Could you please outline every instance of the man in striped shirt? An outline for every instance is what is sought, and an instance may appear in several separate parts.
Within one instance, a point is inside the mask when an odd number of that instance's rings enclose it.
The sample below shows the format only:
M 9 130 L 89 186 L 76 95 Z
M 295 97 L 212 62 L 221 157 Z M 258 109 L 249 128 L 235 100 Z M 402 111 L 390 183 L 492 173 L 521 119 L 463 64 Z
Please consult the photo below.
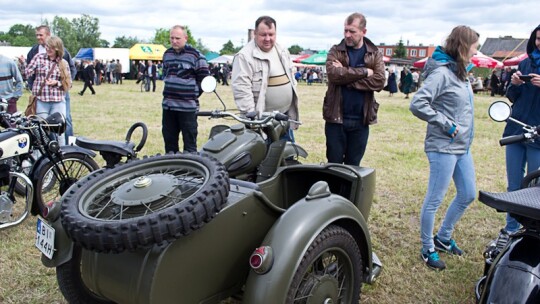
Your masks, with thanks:
M 163 110 L 162 121 L 162 132 L 164 140 L 166 153 L 171 152 L 175 153 L 179 151 L 179 135 L 182 131 L 183 147 L 184 152 L 197 152 L 197 130 L 198 126 L 196 114 L 199 107 L 199 101 L 198 99 L 202 92 L 200 85 L 204 77 L 210 75 L 210 73 L 206 59 L 200 52 L 188 44 L 186 44 L 188 37 L 184 27 L 179 25 L 174 25 L 170 31 L 170 36 L 171 48 L 167 49 L 163 56 L 163 69 L 164 85 L 162 106 Z

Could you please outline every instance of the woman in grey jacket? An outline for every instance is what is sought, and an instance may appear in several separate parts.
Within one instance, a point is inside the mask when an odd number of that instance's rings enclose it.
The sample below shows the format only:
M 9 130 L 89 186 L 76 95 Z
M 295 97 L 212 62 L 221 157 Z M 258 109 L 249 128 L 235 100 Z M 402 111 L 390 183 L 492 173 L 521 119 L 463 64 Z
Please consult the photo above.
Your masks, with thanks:
M 424 84 L 415 95 L 410 105 L 410 110 L 414 115 L 428 123 L 425 141 L 425 148 L 430 168 L 428 187 L 421 211 L 421 235 L 422 247 L 421 256 L 426 265 L 437 270 L 446 269 L 445 263 L 439 259 L 437 250 L 461 256 L 463 252 L 452 238 L 455 223 L 459 220 L 470 203 L 474 200 L 476 192 L 474 167 L 470 147 L 473 137 L 473 92 L 467 77 L 468 70 L 473 67 L 469 60 L 477 53 L 479 34 L 467 26 L 459 26 L 454 28 L 446 40 L 444 47 L 438 47 L 426 64 L 424 74 Z M 434 221 L 435 214 L 447 192 L 451 180 L 453 178 L 457 192 L 448 209 L 438 232 L 433 238 Z

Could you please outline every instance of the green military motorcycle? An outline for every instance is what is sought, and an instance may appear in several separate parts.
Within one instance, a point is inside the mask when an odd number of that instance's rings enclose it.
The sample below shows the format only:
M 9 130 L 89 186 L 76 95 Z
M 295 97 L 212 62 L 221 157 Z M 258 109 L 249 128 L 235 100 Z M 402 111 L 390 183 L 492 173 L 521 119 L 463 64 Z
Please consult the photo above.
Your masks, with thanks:
M 71 303 L 216 303 L 232 297 L 246 303 L 358 303 L 363 282 L 371 284 L 380 273 L 382 265 L 373 251 L 367 223 L 375 189 L 375 169 L 333 164 L 318 165 L 288 164 L 283 160 L 290 159 L 286 144 L 281 143 L 277 154 L 268 148 L 258 167 L 247 161 L 233 162 L 223 155 L 238 155 L 242 152 L 227 153 L 241 145 L 254 148 L 238 136 L 255 131 L 252 127 L 239 132 L 236 126 L 216 132 L 209 141 L 214 150 L 203 149 L 201 153 L 157 155 L 130 162 L 112 169 L 95 171 L 72 186 L 60 201 L 50 206 L 46 217 L 38 221 L 37 237 L 41 240 L 42 262 L 46 267 L 56 267 L 58 283 L 63 295 Z M 274 170 L 259 170 L 267 157 L 279 158 L 268 163 Z M 233 164 L 247 164 L 241 169 Z

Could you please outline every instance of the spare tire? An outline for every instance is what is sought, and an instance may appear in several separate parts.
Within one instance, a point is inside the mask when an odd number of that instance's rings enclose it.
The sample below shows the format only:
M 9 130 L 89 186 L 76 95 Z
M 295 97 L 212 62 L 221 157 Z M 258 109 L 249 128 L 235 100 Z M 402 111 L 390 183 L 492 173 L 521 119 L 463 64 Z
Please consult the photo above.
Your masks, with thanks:
M 170 154 L 148 157 L 127 163 L 109 170 L 100 170 L 92 173 L 73 186 L 62 198 L 61 222 L 69 237 L 77 244 L 89 251 L 118 253 L 127 250 L 131 251 L 141 248 L 147 248 L 155 244 L 163 244 L 185 235 L 201 227 L 215 216 L 226 202 L 229 190 L 229 182 L 228 175 L 223 165 L 211 157 L 199 154 Z

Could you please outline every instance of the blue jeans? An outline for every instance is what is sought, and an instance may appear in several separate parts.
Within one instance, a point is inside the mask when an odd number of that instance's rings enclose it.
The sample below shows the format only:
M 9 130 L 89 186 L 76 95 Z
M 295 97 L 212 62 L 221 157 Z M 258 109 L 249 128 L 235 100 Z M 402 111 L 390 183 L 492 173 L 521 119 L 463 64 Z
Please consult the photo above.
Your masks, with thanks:
M 70 96 L 69 92 L 65 92 L 66 111 L 65 115 L 66 121 L 66 130 L 64 134 L 66 144 L 69 140 L 69 136 L 73 136 L 73 126 L 71 114 L 70 105 Z
M 442 224 L 437 234 L 442 241 L 449 241 L 452 237 L 454 226 L 461 217 L 466 209 L 473 201 L 476 195 L 475 172 L 472 156 L 470 152 L 463 154 L 452 154 L 433 152 L 427 152 L 430 168 L 430 172 L 427 192 L 423 204 L 420 217 L 422 249 L 424 253 L 434 248 L 433 237 L 435 214 L 442 202 L 447 192 L 451 179 L 453 179 L 456 189 L 456 195 L 450 204 L 447 210 Z
M 46 118 L 50 115 L 56 112 L 58 112 L 64 115 L 65 117 L 66 113 L 66 103 L 64 99 L 60 102 L 43 102 L 38 99 L 38 101 L 36 107 L 36 115 L 42 118 Z M 66 141 L 64 136 L 57 136 L 58 143 L 61 145 L 65 145 Z
M 359 166 L 364 154 L 366 150 L 369 134 L 369 126 L 364 126 L 361 120 L 352 120 L 344 119 L 342 124 L 325 122 L 326 149 L 326 155 L 329 163 L 342 163 L 348 165 L 352 165 Z
M 520 189 L 522 180 L 525 174 L 525 167 L 527 167 L 527 174 L 537 170 L 540 166 L 540 149 L 535 148 L 527 144 L 521 143 L 506 145 L 506 169 L 508 186 L 506 191 L 514 191 Z M 509 232 L 516 232 L 520 227 L 519 222 L 507 213 L 505 230 Z

